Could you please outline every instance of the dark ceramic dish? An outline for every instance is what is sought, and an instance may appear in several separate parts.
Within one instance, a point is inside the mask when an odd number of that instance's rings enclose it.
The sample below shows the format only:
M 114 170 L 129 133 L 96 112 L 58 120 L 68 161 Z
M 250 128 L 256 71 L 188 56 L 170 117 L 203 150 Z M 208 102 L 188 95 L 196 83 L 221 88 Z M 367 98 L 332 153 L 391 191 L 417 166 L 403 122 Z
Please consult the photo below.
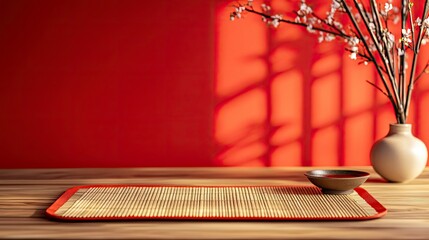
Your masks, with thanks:
M 370 174 L 366 172 L 361 171 L 347 170 L 313 170 L 305 173 L 305 175 L 313 184 L 322 189 L 322 192 L 328 194 L 349 194 L 353 192 L 353 189 L 359 186 L 365 182 L 368 178 Z

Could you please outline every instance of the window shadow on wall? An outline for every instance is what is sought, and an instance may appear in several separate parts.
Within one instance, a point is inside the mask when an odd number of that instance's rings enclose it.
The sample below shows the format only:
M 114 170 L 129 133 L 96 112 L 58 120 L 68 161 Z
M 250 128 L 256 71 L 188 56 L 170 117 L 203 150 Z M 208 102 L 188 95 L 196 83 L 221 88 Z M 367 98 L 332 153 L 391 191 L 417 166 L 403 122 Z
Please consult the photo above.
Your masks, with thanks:
M 393 111 L 385 96 L 368 84 L 366 80 L 377 83 L 377 76 L 372 67 L 360 65 L 349 59 L 341 44 L 337 42 L 319 44 L 315 36 L 298 27 L 282 25 L 277 29 L 269 29 L 256 16 L 246 15 L 245 19 L 231 22 L 227 19 L 232 8 L 226 4 L 220 4 L 217 11 L 216 72 L 215 88 L 217 100 L 215 111 L 215 136 L 218 146 L 215 165 L 222 166 L 332 166 L 369 165 L 369 151 L 374 141 L 387 133 L 389 123 L 394 121 Z M 427 92 L 422 85 L 415 93 L 415 104 L 409 121 L 414 123 L 414 132 L 424 140 L 421 121 L 428 117 L 421 111 L 428 103 Z

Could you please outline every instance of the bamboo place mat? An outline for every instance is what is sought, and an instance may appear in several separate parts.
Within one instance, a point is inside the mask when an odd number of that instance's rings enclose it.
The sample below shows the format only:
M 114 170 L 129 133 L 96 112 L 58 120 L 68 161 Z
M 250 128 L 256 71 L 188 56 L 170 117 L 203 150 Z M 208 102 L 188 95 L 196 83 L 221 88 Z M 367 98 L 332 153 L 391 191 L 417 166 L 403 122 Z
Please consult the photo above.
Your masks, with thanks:
M 46 211 L 47 215 L 57 219 L 74 221 L 93 220 L 156 219 L 165 219 L 188 220 L 192 219 L 221 220 L 366 220 L 381 217 L 386 213 L 386 209 L 379 203 L 366 191 L 362 188 L 356 188 L 351 195 L 336 195 L 322 194 L 319 188 L 311 186 L 242 186 L 238 187 L 224 186 L 209 187 L 197 186 L 122 186 L 87 186 L 75 187 L 68 190 L 51 206 Z

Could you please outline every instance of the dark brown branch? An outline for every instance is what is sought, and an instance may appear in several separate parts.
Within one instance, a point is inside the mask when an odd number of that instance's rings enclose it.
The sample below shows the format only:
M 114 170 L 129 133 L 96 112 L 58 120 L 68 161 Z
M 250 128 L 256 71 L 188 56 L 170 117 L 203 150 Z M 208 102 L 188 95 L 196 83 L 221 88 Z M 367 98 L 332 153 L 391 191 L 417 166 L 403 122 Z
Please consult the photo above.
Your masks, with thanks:
M 399 74 L 399 84 L 401 91 L 401 97 L 403 102 L 406 102 L 405 83 L 405 56 L 405 45 L 404 41 L 401 41 L 400 49 L 404 54 L 399 56 L 400 65 Z M 402 0 L 402 4 L 401 21 L 401 30 L 406 28 L 406 24 L 407 12 L 405 6 L 407 2 L 407 0 Z M 401 36 L 403 37 L 402 33 L 401 31 Z
M 423 75 L 424 74 L 428 74 L 429 72 L 428 67 L 429 69 L 429 62 L 427 62 L 425 66 L 418 76 L 416 78 L 414 82 L 414 85 Z
M 365 81 L 374 87 L 386 96 L 389 97 L 389 95 L 384 91 L 382 90 L 384 89 L 382 89 L 375 84 L 371 82 L 368 80 Z

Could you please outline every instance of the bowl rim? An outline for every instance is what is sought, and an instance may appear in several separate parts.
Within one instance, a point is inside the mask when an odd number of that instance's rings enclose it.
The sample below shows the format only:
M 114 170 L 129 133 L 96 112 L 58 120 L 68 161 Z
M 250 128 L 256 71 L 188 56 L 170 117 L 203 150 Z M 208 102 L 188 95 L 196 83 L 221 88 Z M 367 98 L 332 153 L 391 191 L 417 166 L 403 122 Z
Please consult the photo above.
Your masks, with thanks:
M 356 170 L 352 170 L 332 169 L 313 169 L 315 170 L 311 170 L 304 173 L 305 176 L 315 178 L 336 179 L 342 179 L 344 180 L 351 179 L 368 178 L 370 175 L 370 173 L 364 171 Z M 344 177 L 344 175 L 350 175 L 352 176 L 350 176 Z M 334 177 L 336 176 L 334 175 L 338 175 L 338 177 Z M 341 175 L 343 175 L 342 177 L 339 177 Z M 331 175 L 329 176 L 326 175 Z

